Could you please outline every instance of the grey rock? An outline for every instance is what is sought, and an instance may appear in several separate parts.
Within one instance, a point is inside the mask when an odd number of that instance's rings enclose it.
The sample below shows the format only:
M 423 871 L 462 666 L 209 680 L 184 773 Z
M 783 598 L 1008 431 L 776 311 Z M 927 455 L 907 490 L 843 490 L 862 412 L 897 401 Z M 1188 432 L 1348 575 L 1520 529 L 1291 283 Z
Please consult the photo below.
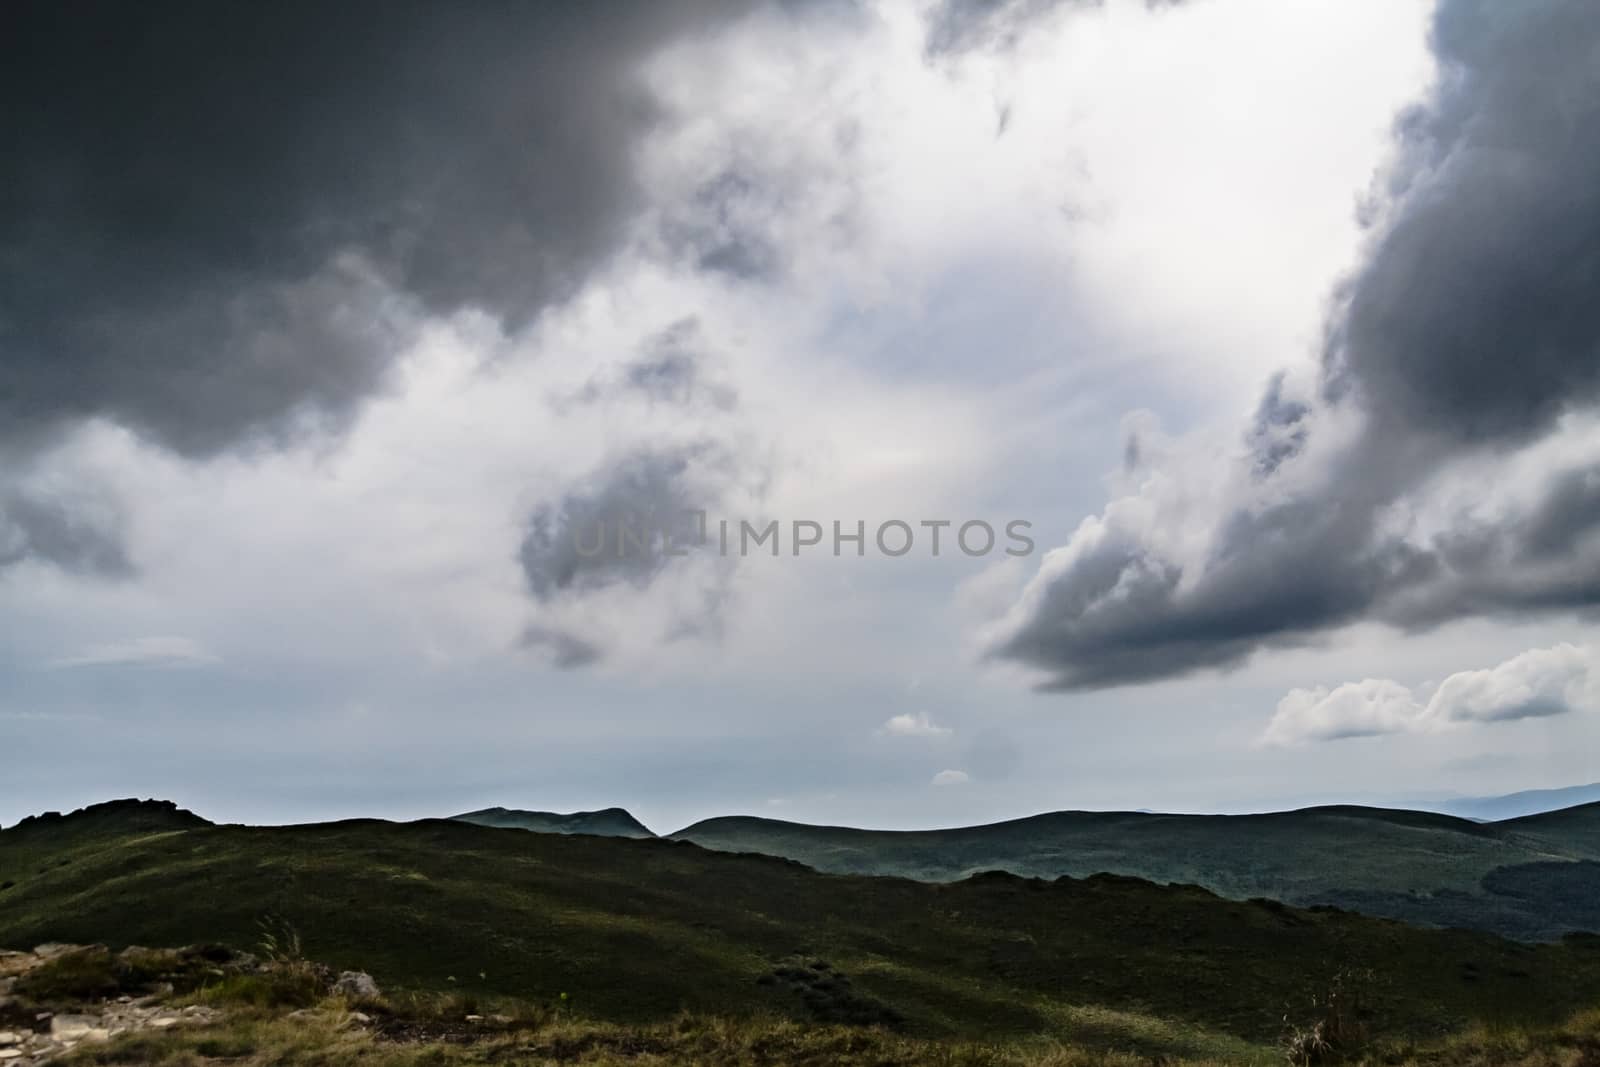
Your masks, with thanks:
M 341 973 L 333 987 L 333 992 L 340 995 L 359 997 L 376 997 L 380 995 L 379 987 L 373 978 L 365 972 L 353 971 L 346 971 Z
M 51 1035 L 58 1040 L 75 1040 L 85 1038 L 100 1030 L 102 1021 L 98 1016 L 65 1014 L 54 1016 L 51 1020 Z

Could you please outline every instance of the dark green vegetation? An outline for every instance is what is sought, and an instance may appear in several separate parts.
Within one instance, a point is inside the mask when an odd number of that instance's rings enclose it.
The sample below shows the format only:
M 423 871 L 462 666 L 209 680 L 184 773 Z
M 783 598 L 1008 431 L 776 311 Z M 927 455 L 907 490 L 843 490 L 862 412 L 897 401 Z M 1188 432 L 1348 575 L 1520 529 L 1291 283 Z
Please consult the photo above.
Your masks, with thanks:
M 687 1012 L 882 1025 L 911 1036 L 989 1038 L 1046 1034 L 1079 1044 L 1233 1060 L 1272 1057 L 1285 1015 L 1298 1016 L 1338 970 L 1364 974 L 1364 1022 L 1377 1034 L 1431 1039 L 1476 1018 L 1504 1025 L 1552 1025 L 1600 999 L 1600 938 L 1536 947 L 1473 932 L 1420 929 L 1346 913 L 1224 900 L 1194 886 L 1163 887 L 1114 875 L 1046 882 L 993 873 L 946 884 L 823 874 L 782 859 L 713 852 L 682 842 L 523 833 L 438 819 L 404 825 L 366 820 L 295 827 L 210 826 L 176 809 L 126 802 L 0 831 L 0 880 L 15 883 L 0 895 L 0 946 L 55 941 L 175 945 L 214 941 L 253 947 L 264 915 L 298 929 L 307 955 L 336 967 L 367 969 L 389 990 L 450 990 L 469 997 L 510 996 L 570 1006 L 591 1020 L 641 1026 Z
M 590 812 L 561 813 L 529 811 L 493 807 L 456 816 L 454 820 L 490 827 L 521 829 L 539 832 L 639 838 L 652 838 L 654 834 L 623 808 L 611 808 Z
M 918 832 L 877 831 L 815 826 L 744 817 L 710 819 L 669 836 L 709 848 L 786 857 L 826 872 L 896 876 L 950 882 L 992 869 L 1029 877 L 1085 877 L 1102 871 L 1164 883 L 1191 883 L 1236 900 L 1266 897 L 1302 906 L 1331 905 L 1416 923 L 1477 928 L 1524 940 L 1553 940 L 1572 932 L 1600 927 L 1600 803 L 1495 823 L 1480 823 L 1438 814 L 1355 807 L 1329 807 L 1263 815 L 1221 816 L 1062 812 L 979 827 Z

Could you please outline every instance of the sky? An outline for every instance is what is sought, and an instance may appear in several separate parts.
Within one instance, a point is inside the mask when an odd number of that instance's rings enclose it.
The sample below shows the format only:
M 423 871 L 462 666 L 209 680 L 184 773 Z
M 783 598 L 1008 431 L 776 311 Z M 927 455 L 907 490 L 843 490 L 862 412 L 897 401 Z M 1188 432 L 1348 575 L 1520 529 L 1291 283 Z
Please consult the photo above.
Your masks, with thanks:
M 435 817 L 492 805 L 562 811 L 624 805 L 658 832 L 721 813 L 882 827 L 962 825 L 1067 808 L 1250 812 L 1326 802 L 1414 803 L 1600 781 L 1600 8 L 1584 0 L 682 0 L 511 5 L 29 3 L 8 6 L 0 45 L 0 625 L 0 822 L 129 795 L 168 798 L 220 822 Z

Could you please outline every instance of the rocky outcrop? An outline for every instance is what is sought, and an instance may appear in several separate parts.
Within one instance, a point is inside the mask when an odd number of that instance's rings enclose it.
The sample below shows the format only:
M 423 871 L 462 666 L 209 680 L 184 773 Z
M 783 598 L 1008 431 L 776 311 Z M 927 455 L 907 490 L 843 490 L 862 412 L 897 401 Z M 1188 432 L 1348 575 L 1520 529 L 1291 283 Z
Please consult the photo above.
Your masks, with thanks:
M 215 968 L 203 949 L 170 951 L 130 948 L 114 955 L 102 946 L 84 946 L 50 943 L 26 952 L 0 950 L 0 1067 L 29 1067 L 50 1062 L 80 1046 L 107 1042 L 126 1033 L 213 1024 L 223 1013 L 206 1005 L 170 1003 L 174 986 L 158 977 L 164 969 L 182 973 Z M 142 995 L 116 992 L 121 982 L 139 982 L 150 989 Z M 71 988 L 74 983 L 86 983 L 90 989 L 107 991 L 105 996 L 80 996 Z M 247 956 L 237 960 L 254 964 Z

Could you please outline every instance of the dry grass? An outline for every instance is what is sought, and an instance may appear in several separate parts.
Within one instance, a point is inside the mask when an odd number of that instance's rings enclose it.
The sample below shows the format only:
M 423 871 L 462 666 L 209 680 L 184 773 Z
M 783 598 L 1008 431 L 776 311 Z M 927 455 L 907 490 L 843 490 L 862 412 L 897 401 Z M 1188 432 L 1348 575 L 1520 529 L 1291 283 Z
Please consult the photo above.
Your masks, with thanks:
M 131 1036 L 102 1047 L 78 1050 L 66 1064 L 147 1064 L 162 1067 L 266 1067 L 291 1063 L 320 1067 L 461 1067 L 506 1063 L 598 1067 L 836 1067 L 1151 1067 L 1211 1067 L 1240 1060 L 1159 1058 L 1077 1047 L 1046 1039 L 977 1043 L 911 1038 L 876 1029 L 687 1015 L 655 1026 L 626 1026 L 559 1017 L 539 1010 L 466 1022 L 446 998 L 429 1005 L 363 1004 L 363 1008 L 390 1013 L 361 1022 L 347 1001 L 332 997 L 293 1018 L 256 1009 L 244 1009 L 224 1024 L 207 1029 Z M 1551 1030 L 1476 1027 L 1426 1047 L 1375 1045 L 1332 1058 L 1334 1062 L 1375 1067 L 1589 1067 L 1600 1062 L 1600 1012 L 1597 1008 Z

